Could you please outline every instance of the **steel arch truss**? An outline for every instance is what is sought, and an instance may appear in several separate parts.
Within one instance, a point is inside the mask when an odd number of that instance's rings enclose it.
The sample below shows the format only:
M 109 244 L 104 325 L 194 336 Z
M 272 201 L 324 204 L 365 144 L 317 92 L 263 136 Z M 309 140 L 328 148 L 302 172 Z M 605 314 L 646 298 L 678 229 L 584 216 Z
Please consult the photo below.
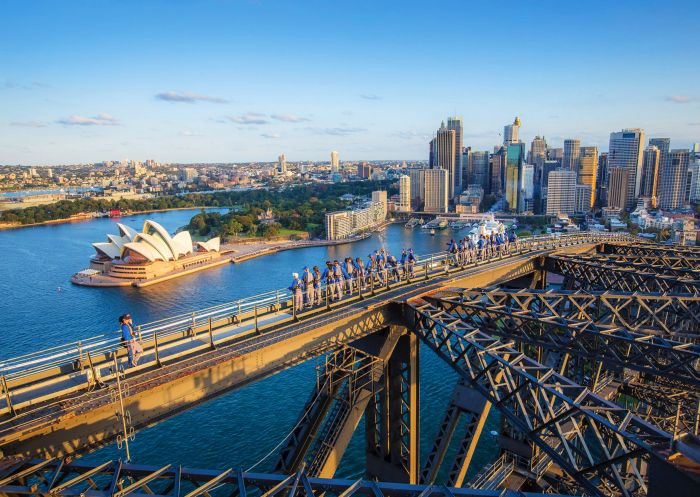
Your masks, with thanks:
M 417 300 L 406 306 L 407 319 L 413 320 L 413 329 L 424 342 L 505 415 L 509 422 L 542 450 L 567 474 L 589 493 L 597 494 L 644 495 L 647 487 L 643 469 L 652 457 L 664 458 L 661 452 L 674 442 L 671 435 L 614 403 L 607 400 L 529 357 L 491 335 L 469 325 L 448 312 L 422 300 Z
M 595 319 L 595 296 L 573 292 L 522 291 L 496 290 L 466 290 L 456 295 L 448 295 L 434 301 L 436 306 L 456 316 L 466 324 L 504 338 L 521 343 L 569 354 L 602 363 L 617 370 L 624 368 L 678 381 L 693 386 L 700 391 L 700 345 L 675 341 L 662 336 L 631 331 L 625 327 L 600 324 Z
M 79 461 L 68 462 L 57 459 L 48 460 L 8 461 L 5 469 L 0 464 L 0 495 L 47 495 L 105 497 L 142 497 L 148 495 L 155 497 L 184 497 L 207 496 L 216 489 L 226 495 L 266 497 L 284 496 L 289 497 L 350 497 L 354 495 L 368 497 L 497 497 L 504 495 L 501 490 L 488 491 L 428 485 L 413 485 L 396 483 L 309 477 L 303 469 L 289 475 L 243 472 L 230 469 L 224 471 L 197 469 L 168 465 L 161 467 L 124 463 L 120 460 L 94 463 Z M 517 493 L 523 497 L 536 497 L 536 493 Z
M 607 242 L 603 242 L 599 248 L 599 252 L 607 254 L 634 255 L 661 257 L 696 258 L 700 258 L 700 249 L 696 247 L 676 245 L 665 245 L 636 242 L 634 244 Z
M 597 253 L 595 254 L 584 254 L 566 255 L 565 257 L 588 261 L 637 270 L 644 272 L 653 272 L 657 274 L 680 278 L 691 279 L 698 279 L 700 267 L 700 259 L 691 259 L 676 257 L 661 257 L 630 255 L 606 254 Z
M 658 272 L 653 268 L 629 267 L 603 260 L 589 257 L 557 254 L 544 258 L 543 269 L 564 276 L 566 287 L 576 286 L 585 290 L 620 290 L 624 292 L 664 293 L 697 295 L 700 291 L 700 282 L 695 274 L 680 277 Z

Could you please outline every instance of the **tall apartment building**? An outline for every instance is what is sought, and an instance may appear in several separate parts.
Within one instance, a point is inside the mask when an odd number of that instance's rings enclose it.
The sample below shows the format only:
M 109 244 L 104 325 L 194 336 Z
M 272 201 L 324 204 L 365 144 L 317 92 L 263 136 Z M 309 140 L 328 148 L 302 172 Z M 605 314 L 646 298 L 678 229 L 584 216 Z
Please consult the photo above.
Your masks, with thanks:
M 408 171 L 410 180 L 411 194 L 410 192 L 412 207 L 417 210 L 424 201 L 425 177 L 425 173 L 426 169 L 422 168 L 410 168 Z
M 443 169 L 447 172 L 448 182 L 448 198 L 453 198 L 455 194 L 455 182 L 457 175 L 456 168 L 459 166 L 455 163 L 456 153 L 456 131 L 453 129 L 448 129 L 443 122 L 435 137 L 434 160 L 433 168 L 438 168 Z M 461 157 L 461 148 L 460 150 L 460 159 Z
M 286 174 L 287 170 L 287 168 L 286 159 L 284 154 L 282 154 L 278 156 L 277 173 L 278 175 L 282 175 Z
M 580 214 L 584 214 L 590 212 L 592 205 L 591 206 L 592 190 L 591 185 L 585 184 L 577 184 L 575 192 L 575 213 Z
M 645 197 L 650 198 L 653 207 L 657 207 L 658 189 L 658 177 L 661 158 L 661 152 L 658 146 L 650 145 L 644 150 L 640 186 L 640 197 Z
M 371 196 L 372 202 L 377 202 L 382 204 L 383 208 L 383 217 L 382 219 L 386 218 L 388 211 L 388 205 L 387 192 L 383 190 L 378 191 L 373 191 Z
M 629 175 L 630 177 L 630 168 L 626 167 L 608 167 L 607 207 L 622 209 L 626 208 L 628 200 L 628 189 L 630 186 Z
M 373 228 L 383 222 L 386 216 L 385 206 L 383 206 L 381 202 L 371 201 L 364 207 L 360 209 L 343 211 L 338 211 L 325 214 L 326 237 L 330 240 L 337 240 L 344 239 L 356 234 Z
M 373 169 L 371 165 L 367 164 L 367 162 L 360 162 L 357 166 L 357 175 L 361 178 L 365 179 L 369 179 L 373 173 Z
M 576 172 L 571 170 L 557 169 L 549 173 L 548 178 L 546 213 L 548 215 L 556 215 L 560 213 L 571 214 L 575 213 L 576 187 Z
M 336 151 L 331 151 L 330 158 L 331 172 L 336 173 L 334 172 L 338 172 L 339 168 L 339 153 Z
M 463 149 L 463 122 L 461 117 L 454 116 L 447 119 L 447 129 L 455 131 L 454 171 L 451 175 L 450 180 L 452 183 L 452 189 L 451 198 L 461 193 L 463 186 L 463 179 L 462 175 L 464 166 L 462 161 Z
M 505 180 L 506 200 L 507 204 L 510 211 L 522 212 L 523 208 L 520 201 L 521 197 L 520 193 L 522 177 L 522 169 L 524 158 L 524 143 L 519 142 L 509 144 L 506 151 L 506 176 Z
M 665 160 L 662 161 L 661 171 L 659 175 L 658 202 L 660 208 L 665 209 L 676 209 L 683 206 L 686 198 L 689 160 L 690 158 L 690 151 L 686 149 L 674 149 L 669 152 Z
M 564 142 L 562 165 L 563 169 L 574 171 L 578 171 L 579 160 L 580 154 L 580 140 L 576 139 L 565 139 Z
M 644 130 L 640 128 L 631 128 L 616 132 L 610 134 L 608 157 L 608 166 L 610 169 L 615 168 L 624 168 L 628 170 L 628 183 L 626 191 L 626 200 L 623 208 L 630 210 L 636 206 L 636 199 L 640 190 L 641 172 L 643 156 L 644 138 Z
M 410 176 L 406 175 L 402 175 L 399 179 L 399 203 L 398 208 L 400 212 L 411 212 L 411 180 Z
M 448 171 L 441 168 L 434 169 L 426 169 L 424 173 L 424 212 L 442 213 L 448 211 L 448 194 L 449 190 L 448 179 Z
M 598 164 L 598 149 L 594 146 L 587 146 L 585 147 L 581 147 L 578 161 L 577 182 L 581 185 L 586 185 L 590 187 L 590 197 L 588 210 L 594 207 Z
M 520 118 L 517 115 L 514 120 L 513 124 L 508 125 L 504 126 L 504 130 L 503 139 L 504 137 L 503 145 L 506 146 L 510 145 L 510 144 L 519 142 L 519 131 L 521 124 Z

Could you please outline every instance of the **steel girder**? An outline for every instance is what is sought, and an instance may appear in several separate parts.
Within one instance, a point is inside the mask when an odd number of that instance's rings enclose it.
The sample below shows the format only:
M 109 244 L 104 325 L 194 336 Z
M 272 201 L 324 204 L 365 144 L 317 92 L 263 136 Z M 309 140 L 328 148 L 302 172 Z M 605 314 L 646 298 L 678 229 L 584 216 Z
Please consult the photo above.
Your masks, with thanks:
M 600 246 L 599 251 L 608 254 L 639 255 L 662 257 L 675 257 L 700 258 L 700 251 L 698 247 L 675 245 L 665 245 L 641 242 L 628 243 L 603 242 Z
M 669 387 L 661 384 L 638 380 L 633 380 L 623 384 L 622 391 L 625 396 L 633 397 L 635 401 L 629 402 L 630 406 L 639 416 L 668 431 L 675 434 L 686 432 L 697 434 L 700 428 L 700 393 L 686 389 Z M 622 397 L 627 402 L 627 397 Z
M 700 293 L 700 280 L 693 278 L 671 276 L 667 274 L 659 274 L 650 268 L 646 269 L 627 267 L 604 261 L 587 259 L 582 257 L 558 254 L 544 257 L 544 270 L 564 276 L 565 280 L 574 281 L 584 290 L 618 290 L 629 292 L 687 294 L 696 295 Z
M 643 473 L 647 463 L 653 456 L 664 460 L 663 451 L 673 444 L 673 436 L 614 403 L 600 397 L 586 388 L 519 352 L 508 344 L 465 323 L 448 312 L 422 300 L 418 300 L 406 306 L 407 321 L 412 319 L 414 332 L 444 360 L 503 413 L 511 423 L 550 457 L 565 472 L 588 492 L 595 494 L 645 495 L 647 486 Z
M 635 256 L 597 253 L 595 254 L 560 254 L 565 257 L 597 263 L 602 263 L 647 272 L 652 272 L 662 275 L 693 280 L 697 280 L 700 273 L 697 268 L 700 266 L 700 260 L 687 259 L 679 258 L 666 258 L 647 256 Z
M 577 294 L 558 292 L 554 295 L 539 291 L 510 291 L 498 290 L 466 290 L 457 295 L 448 295 L 435 300 L 438 307 L 460 318 L 464 323 L 504 338 L 550 350 L 563 351 L 589 360 L 598 361 L 617 369 L 625 368 L 675 380 L 693 386 L 700 392 L 700 345 L 675 341 L 664 337 L 631 331 L 623 327 L 599 324 L 588 315 L 571 317 L 571 313 L 585 313 L 583 304 L 591 301 L 590 296 L 585 295 L 579 300 Z M 558 312 L 569 304 L 569 313 Z
M 106 497 L 194 497 L 200 495 L 206 496 L 216 489 L 226 495 L 272 497 L 318 497 L 323 495 L 349 497 L 355 495 L 367 497 L 473 497 L 535 497 L 541 494 L 529 493 L 504 493 L 500 490 L 488 491 L 465 488 L 451 488 L 435 485 L 414 485 L 397 483 L 309 477 L 302 469 L 290 475 L 246 472 L 230 469 L 224 471 L 188 468 L 180 466 L 148 466 L 125 463 L 120 460 L 103 462 L 68 461 L 57 459 L 50 460 L 0 461 L 0 495 L 43 495 Z

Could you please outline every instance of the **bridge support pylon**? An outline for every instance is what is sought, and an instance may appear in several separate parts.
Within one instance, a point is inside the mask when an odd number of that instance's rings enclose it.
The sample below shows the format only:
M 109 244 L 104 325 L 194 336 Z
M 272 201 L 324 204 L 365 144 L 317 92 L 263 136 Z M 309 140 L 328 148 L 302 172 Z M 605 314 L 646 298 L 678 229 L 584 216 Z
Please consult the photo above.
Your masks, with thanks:
M 394 352 L 385 367 L 383 388 L 370 401 L 365 414 L 366 436 L 366 465 L 368 478 L 415 484 L 419 481 L 419 344 L 417 336 L 406 332 L 400 337 Z

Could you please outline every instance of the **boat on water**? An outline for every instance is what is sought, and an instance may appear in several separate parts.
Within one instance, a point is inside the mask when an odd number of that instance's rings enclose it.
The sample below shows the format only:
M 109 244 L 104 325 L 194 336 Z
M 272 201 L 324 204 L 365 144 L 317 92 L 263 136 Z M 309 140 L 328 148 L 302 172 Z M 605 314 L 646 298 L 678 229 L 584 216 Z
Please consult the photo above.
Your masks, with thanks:
M 431 236 L 435 236 L 436 232 L 435 229 L 430 229 L 430 234 Z
M 505 225 L 495 219 L 493 214 L 488 214 L 482 219 L 480 223 L 474 225 L 469 232 L 468 236 L 472 241 L 476 243 L 482 235 L 490 236 L 492 234 L 505 233 Z

